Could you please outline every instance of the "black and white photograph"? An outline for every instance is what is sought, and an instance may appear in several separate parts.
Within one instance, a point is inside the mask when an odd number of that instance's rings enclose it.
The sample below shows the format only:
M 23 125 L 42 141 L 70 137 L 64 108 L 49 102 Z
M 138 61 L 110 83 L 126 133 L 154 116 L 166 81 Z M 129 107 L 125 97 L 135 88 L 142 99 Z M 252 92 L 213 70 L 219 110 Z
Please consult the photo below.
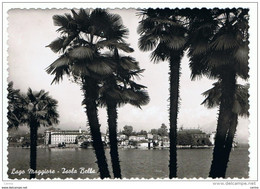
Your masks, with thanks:
M 56 7 L 50 3 L 49 8 L 26 5 L 26 9 L 7 3 L 3 18 L 5 46 L 3 60 L 3 110 L 3 178 L 11 182 L 17 180 L 33 181 L 78 179 L 87 181 L 96 179 L 100 182 L 108 180 L 166 180 L 172 182 L 180 180 L 241 181 L 247 182 L 247 188 L 258 188 L 254 181 L 258 166 L 256 137 L 257 133 L 256 105 L 257 69 L 256 48 L 255 29 L 251 24 L 256 14 L 256 4 L 218 4 L 214 6 L 184 4 L 165 3 L 160 6 L 151 4 L 116 5 L 106 6 L 98 3 L 94 6 L 87 3 Z

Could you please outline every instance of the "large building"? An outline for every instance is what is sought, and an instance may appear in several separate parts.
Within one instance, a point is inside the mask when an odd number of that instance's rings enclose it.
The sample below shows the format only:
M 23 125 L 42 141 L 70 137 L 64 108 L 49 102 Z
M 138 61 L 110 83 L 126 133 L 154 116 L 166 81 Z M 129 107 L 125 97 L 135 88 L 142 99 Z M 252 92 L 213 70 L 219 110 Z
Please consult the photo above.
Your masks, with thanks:
M 44 140 L 45 145 L 50 145 L 67 144 L 76 144 L 77 142 L 78 137 L 79 137 L 85 134 L 85 131 L 83 131 L 80 129 L 78 130 L 46 130 L 45 133 L 45 142 Z

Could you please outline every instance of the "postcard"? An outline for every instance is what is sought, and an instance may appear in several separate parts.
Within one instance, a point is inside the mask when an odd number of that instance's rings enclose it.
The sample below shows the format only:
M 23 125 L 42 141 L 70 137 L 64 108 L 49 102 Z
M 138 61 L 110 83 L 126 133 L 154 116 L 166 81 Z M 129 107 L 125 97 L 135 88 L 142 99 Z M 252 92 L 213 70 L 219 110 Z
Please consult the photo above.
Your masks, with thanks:
M 118 3 L 114 2 L 96 3 L 7 3 L 3 4 L 3 84 L 3 117 L 2 134 L 3 138 L 2 159 L 2 188 L 31 188 L 31 186 L 62 183 L 64 187 L 74 187 L 66 181 L 86 186 L 93 181 L 100 183 L 113 180 L 123 185 L 125 181 L 166 182 L 181 185 L 185 183 L 194 184 L 207 183 L 209 187 L 233 187 L 258 188 L 257 125 L 257 3 L 172 3 L 146 2 L 132 3 Z

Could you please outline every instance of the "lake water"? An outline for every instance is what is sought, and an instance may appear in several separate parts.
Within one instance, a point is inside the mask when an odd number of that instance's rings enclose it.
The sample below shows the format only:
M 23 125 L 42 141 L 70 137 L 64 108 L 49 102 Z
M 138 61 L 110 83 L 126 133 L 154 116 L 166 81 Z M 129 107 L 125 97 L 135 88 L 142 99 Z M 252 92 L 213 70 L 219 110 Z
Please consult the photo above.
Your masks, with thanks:
M 67 178 L 71 178 L 75 179 L 80 178 L 98 178 L 98 173 L 93 173 L 98 171 L 95 155 L 92 149 L 48 149 L 40 148 L 37 153 L 37 170 L 51 169 L 52 173 L 43 175 L 37 175 L 36 178 L 59 178 L 63 179 Z M 129 149 L 119 149 L 120 162 L 122 175 L 125 178 L 168 178 L 169 169 L 168 171 L 169 149 L 151 150 Z M 181 178 L 207 178 L 210 169 L 212 154 L 212 149 L 178 149 L 177 153 L 178 155 L 178 177 Z M 8 174 L 10 179 L 19 178 L 17 179 L 25 178 L 29 178 L 28 170 L 29 166 L 29 159 L 30 149 L 14 148 L 9 148 L 8 163 Z M 249 170 L 248 166 L 249 158 L 248 148 L 244 148 L 235 148 L 231 153 L 226 176 L 232 178 L 236 177 L 241 178 L 248 178 L 248 174 Z M 112 175 L 109 149 L 105 149 L 108 162 L 111 175 Z M 15 173 L 14 169 L 19 170 L 23 170 L 26 172 L 19 175 L 18 172 Z M 85 168 L 86 172 L 81 172 L 81 167 Z

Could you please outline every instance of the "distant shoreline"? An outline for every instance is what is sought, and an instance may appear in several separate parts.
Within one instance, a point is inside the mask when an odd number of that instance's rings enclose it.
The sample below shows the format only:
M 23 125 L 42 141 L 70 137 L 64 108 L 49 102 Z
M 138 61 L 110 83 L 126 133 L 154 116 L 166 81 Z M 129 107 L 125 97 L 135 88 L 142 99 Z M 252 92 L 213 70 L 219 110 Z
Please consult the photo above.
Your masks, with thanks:
M 41 146 L 37 146 L 38 149 L 62 149 L 60 150 L 65 149 L 94 149 L 91 147 L 87 148 L 75 147 L 55 147 Z M 215 147 L 213 146 L 195 146 L 191 147 L 185 146 L 177 146 L 177 149 L 208 149 L 212 149 Z M 169 147 L 163 147 L 149 148 L 151 149 L 145 148 L 137 148 L 132 146 L 130 147 L 120 147 L 120 146 L 117 148 L 122 149 L 130 149 L 143 150 L 145 149 L 150 150 L 154 150 L 169 149 Z M 236 147 L 234 148 L 249 148 L 249 145 L 244 143 L 242 144 L 240 144 Z M 8 146 L 8 148 L 17 148 L 26 149 L 30 149 L 29 147 L 15 146 Z M 105 147 L 105 149 L 110 149 L 109 147 Z

